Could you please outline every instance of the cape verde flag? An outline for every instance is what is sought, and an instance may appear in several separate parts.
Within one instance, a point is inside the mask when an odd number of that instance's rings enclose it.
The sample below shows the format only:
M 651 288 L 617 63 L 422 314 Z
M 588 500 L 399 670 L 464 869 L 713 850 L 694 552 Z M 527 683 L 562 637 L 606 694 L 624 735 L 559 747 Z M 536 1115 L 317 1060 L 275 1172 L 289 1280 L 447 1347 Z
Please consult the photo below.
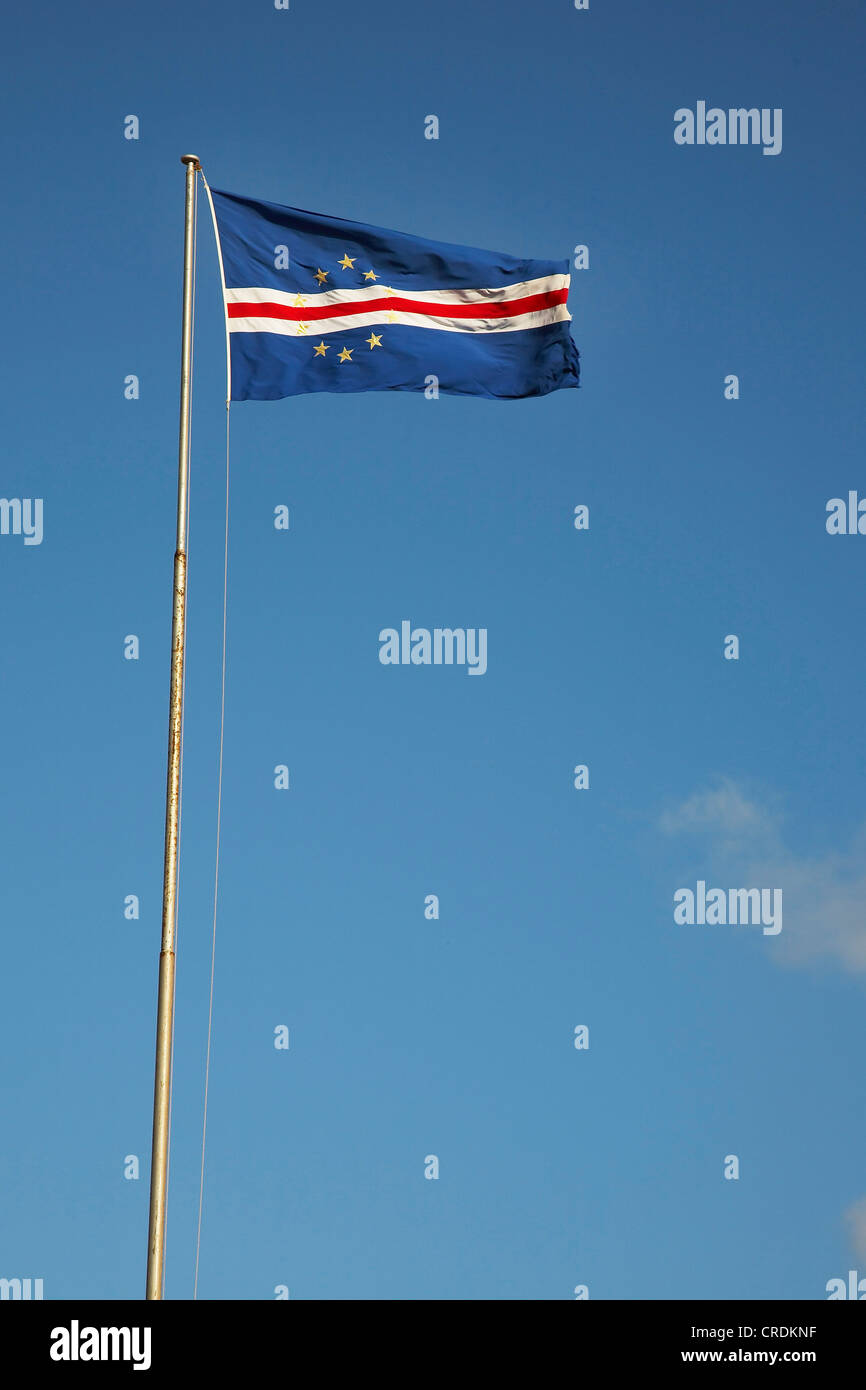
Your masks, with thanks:
M 579 386 L 579 355 L 570 333 L 568 261 L 532 260 L 439 242 L 211 189 L 223 271 L 232 400 L 270 400 L 304 393 L 385 390 L 425 391 L 433 377 L 442 393 L 509 399 L 543 395 L 562 387 Z

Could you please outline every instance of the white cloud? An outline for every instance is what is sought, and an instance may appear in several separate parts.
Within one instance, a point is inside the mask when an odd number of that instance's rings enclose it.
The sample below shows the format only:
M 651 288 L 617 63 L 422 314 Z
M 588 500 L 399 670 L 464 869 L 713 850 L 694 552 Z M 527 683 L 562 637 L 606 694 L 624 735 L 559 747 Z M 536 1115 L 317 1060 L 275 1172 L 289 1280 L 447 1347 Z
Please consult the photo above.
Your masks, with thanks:
M 670 809 L 661 816 L 660 827 L 665 833 L 692 832 L 706 830 L 736 840 L 739 836 L 758 836 L 771 839 L 775 832 L 775 821 L 766 809 L 749 800 L 737 785 L 729 779 L 723 779 L 717 787 L 696 794 L 676 808 Z
M 850 1206 L 843 1215 L 849 1227 L 851 1243 L 856 1255 L 862 1259 L 866 1259 L 866 1195 Z
M 658 828 L 668 836 L 692 835 L 703 839 L 703 854 L 696 874 L 717 886 L 782 888 L 784 896 L 784 929 L 773 943 L 773 954 L 791 964 L 826 958 L 852 972 L 866 972 L 866 828 L 860 830 L 848 850 L 830 854 L 797 856 L 785 845 L 780 818 L 774 810 L 752 798 L 734 782 L 726 778 L 715 787 L 695 794 L 679 806 L 668 809 L 659 819 Z

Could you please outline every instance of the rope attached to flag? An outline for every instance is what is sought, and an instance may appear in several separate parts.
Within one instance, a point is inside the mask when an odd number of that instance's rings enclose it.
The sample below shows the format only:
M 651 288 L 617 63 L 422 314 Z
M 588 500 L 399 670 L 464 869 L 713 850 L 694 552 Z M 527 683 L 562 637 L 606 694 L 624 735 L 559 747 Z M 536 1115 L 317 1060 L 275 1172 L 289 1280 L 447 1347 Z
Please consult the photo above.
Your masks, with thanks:
M 221 809 L 223 780 L 226 672 L 227 590 L 230 460 L 230 362 L 227 339 L 227 376 L 225 438 L 225 513 L 224 536 L 224 570 L 222 622 L 221 687 L 216 829 L 211 960 L 204 1094 L 199 1194 L 193 1300 L 197 1299 L 200 1258 L 209 1085 L 213 1015 L 216 935 L 218 903 L 221 835 Z M 210 203 L 210 192 L 203 171 L 198 170 Z M 217 247 L 220 258 L 220 273 L 222 278 L 222 265 L 218 236 Z

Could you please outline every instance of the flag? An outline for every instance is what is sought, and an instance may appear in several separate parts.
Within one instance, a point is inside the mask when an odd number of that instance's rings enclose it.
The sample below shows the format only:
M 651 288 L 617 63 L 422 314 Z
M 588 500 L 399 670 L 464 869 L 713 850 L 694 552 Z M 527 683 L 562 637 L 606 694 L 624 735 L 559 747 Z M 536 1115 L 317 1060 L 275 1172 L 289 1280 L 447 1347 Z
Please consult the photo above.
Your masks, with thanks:
M 568 260 L 532 260 L 435 241 L 211 189 L 223 274 L 232 400 L 270 400 L 304 393 L 403 390 L 509 399 L 543 395 L 560 388 L 579 386 L 579 355 L 570 333 Z

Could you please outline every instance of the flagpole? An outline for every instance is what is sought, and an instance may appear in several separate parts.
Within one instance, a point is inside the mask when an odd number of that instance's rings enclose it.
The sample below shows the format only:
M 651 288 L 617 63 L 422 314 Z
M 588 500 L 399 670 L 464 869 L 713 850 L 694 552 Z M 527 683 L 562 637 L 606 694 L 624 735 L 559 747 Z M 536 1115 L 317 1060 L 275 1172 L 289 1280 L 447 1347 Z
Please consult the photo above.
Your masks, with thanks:
M 146 1299 L 161 1300 L 163 1295 L 173 1027 L 175 984 L 178 842 L 186 612 L 187 518 L 189 459 L 190 391 L 192 348 L 193 249 L 196 174 L 200 166 L 196 155 L 181 156 L 186 169 L 184 249 L 176 549 L 174 564 L 171 671 L 165 827 L 162 929 L 159 967 Z

